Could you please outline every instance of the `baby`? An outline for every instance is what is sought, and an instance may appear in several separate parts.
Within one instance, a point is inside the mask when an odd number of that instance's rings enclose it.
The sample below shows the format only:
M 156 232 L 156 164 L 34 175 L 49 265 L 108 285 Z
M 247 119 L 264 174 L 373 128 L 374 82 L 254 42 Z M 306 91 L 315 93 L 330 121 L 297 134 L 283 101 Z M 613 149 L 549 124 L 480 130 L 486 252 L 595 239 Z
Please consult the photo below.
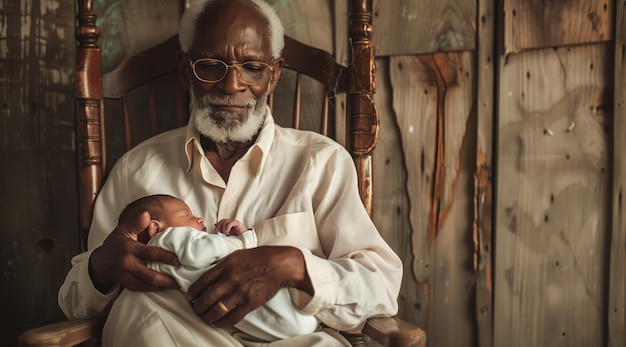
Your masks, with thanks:
M 254 230 L 235 220 L 224 219 L 216 223 L 216 233 L 207 233 L 203 218 L 193 215 L 188 205 L 180 199 L 167 195 L 151 195 L 139 199 L 128 205 L 120 215 L 119 223 L 131 222 L 146 211 L 150 214 L 150 225 L 138 237 L 139 241 L 175 252 L 181 264 L 177 266 L 149 261 L 148 267 L 160 272 L 166 273 L 174 277 L 181 287 L 181 291 L 186 292 L 191 284 L 218 261 L 235 250 L 257 246 L 257 237 Z M 287 288 L 282 288 L 266 304 L 247 314 L 235 327 L 245 333 L 266 342 L 270 342 L 317 331 L 319 322 L 315 316 L 302 313 L 293 304 Z

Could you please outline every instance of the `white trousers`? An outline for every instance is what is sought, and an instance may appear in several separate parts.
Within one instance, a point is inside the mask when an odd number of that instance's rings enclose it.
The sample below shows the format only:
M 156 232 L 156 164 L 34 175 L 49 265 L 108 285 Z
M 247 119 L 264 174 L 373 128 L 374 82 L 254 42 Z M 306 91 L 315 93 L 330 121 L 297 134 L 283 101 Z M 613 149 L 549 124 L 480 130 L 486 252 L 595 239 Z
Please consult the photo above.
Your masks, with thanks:
M 156 292 L 135 292 L 128 290 L 123 290 L 113 306 L 106 321 L 103 332 L 103 347 L 177 346 L 184 347 L 196 346 L 211 347 L 226 347 L 230 346 L 249 347 L 287 347 L 300 346 L 323 347 L 350 347 L 349 343 L 338 333 L 329 329 L 280 341 L 270 343 L 258 341 L 236 329 L 221 329 L 208 325 L 197 316 L 183 295 L 179 290 L 163 290 Z

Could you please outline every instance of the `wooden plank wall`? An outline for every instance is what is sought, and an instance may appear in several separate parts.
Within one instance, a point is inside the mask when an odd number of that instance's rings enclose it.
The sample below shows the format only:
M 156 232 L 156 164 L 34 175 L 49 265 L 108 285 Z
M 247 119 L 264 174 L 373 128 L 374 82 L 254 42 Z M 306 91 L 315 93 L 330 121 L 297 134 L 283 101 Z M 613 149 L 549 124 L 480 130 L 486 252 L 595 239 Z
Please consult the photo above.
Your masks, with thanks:
M 496 211 L 495 298 L 495 345 L 513 340 L 512 346 L 536 345 L 545 342 L 547 346 L 569 346 L 577 340 L 586 345 L 603 345 L 603 327 L 606 321 L 606 299 L 608 278 L 606 257 L 610 215 L 607 208 L 610 178 L 607 168 L 609 164 L 609 116 L 611 100 L 608 77 L 612 66 L 610 48 L 605 44 L 528 51 L 508 57 L 507 63 L 500 61 L 498 151 Z
M 440 51 L 463 50 L 473 50 L 476 44 L 475 33 L 476 27 L 475 22 L 476 2 L 464 0 L 426 1 L 405 0 L 395 1 L 373 0 L 374 6 L 374 18 L 376 34 L 375 38 L 377 54 L 382 56 L 412 54 L 429 53 Z
M 621 159 L 619 123 L 615 125 L 615 148 L 611 144 L 612 108 L 624 107 L 611 92 L 623 98 L 623 73 L 614 75 L 624 63 L 623 42 L 616 44 L 613 38 L 613 17 L 623 16 L 622 3 L 614 13 L 615 2 L 598 1 L 544 2 L 504 1 L 440 1 L 426 4 L 417 1 L 375 2 L 374 41 L 377 47 L 379 88 L 375 97 L 381 112 L 381 139 L 374 155 L 375 177 L 385 176 L 385 187 L 375 186 L 375 222 L 384 229 L 403 230 L 390 239 L 406 261 L 402 316 L 427 328 L 429 346 L 601 346 L 607 343 L 606 331 L 610 328 L 613 346 L 624 344 L 624 234 L 620 193 L 614 193 L 614 217 L 609 211 L 612 153 L 617 167 Z M 475 43 L 436 46 L 436 37 L 465 37 L 465 22 L 477 33 Z M 420 34 L 447 25 L 448 35 L 415 36 L 383 22 L 404 23 L 403 29 L 430 23 L 430 27 L 417 29 Z M 445 78 L 462 67 L 467 75 L 463 78 Z M 618 175 L 614 184 L 621 187 L 624 178 Z M 472 100 L 453 99 L 460 94 L 467 95 Z M 616 243 L 611 244 L 611 220 Z M 609 272 L 609 250 L 614 262 Z M 608 310 L 609 291 L 611 295 L 611 316 Z M 615 30 L 623 36 L 623 24 Z M 397 14 L 387 19 L 385 12 Z M 458 17 L 459 7 L 466 16 Z
M 608 1 L 571 0 L 566 2 L 542 1 L 530 1 L 504 0 L 504 50 L 505 54 L 520 52 L 524 50 L 556 46 L 575 45 L 583 43 L 607 41 L 611 39 L 613 30 L 611 12 L 612 2 Z
M 492 83 L 490 78 L 491 63 L 484 64 L 483 75 L 477 74 L 477 42 L 475 33 L 478 2 L 471 0 L 446 0 L 434 2 L 414 1 L 374 1 L 374 42 L 376 50 L 378 87 L 375 97 L 381 116 L 381 139 L 374 153 L 374 220 L 385 234 L 404 260 L 405 272 L 401 298 L 400 316 L 427 329 L 428 346 L 473 346 L 477 344 L 479 332 L 490 334 L 491 296 L 487 283 L 489 275 L 489 259 L 475 249 L 478 244 L 485 248 L 484 235 L 489 240 L 489 204 L 490 198 L 484 196 L 490 190 L 490 136 Z M 474 185 L 481 183 L 481 211 L 475 208 Z M 484 32 L 493 20 L 493 12 L 484 15 L 482 32 L 489 38 L 493 31 Z M 480 57 L 484 62 L 493 44 L 488 40 Z M 476 322 L 482 311 L 483 329 L 479 330 Z M 476 100 L 479 94 L 483 101 L 479 115 Z M 481 278 L 475 274 L 479 259 L 481 268 Z M 481 177 L 475 170 L 478 160 L 481 164 Z M 477 300 L 481 301 L 481 310 L 475 309 Z M 487 216 L 487 231 L 482 221 Z M 377 177 L 385 177 L 383 185 Z M 480 79 L 480 94 L 477 88 Z
M 613 182 L 611 198 L 612 223 L 611 228 L 609 297 L 608 304 L 608 346 L 626 347 L 626 228 L 626 206 L 624 199 L 626 184 L 626 159 L 622 152 L 626 145 L 626 88 L 626 3 L 617 1 L 615 11 L 615 27 L 614 94 L 613 149 L 611 155 L 613 159 Z
M 610 167 L 613 66 L 613 44 L 607 41 L 612 39 L 613 5 L 602 1 L 545 2 L 546 16 L 537 16 L 540 6 L 531 6 L 525 1 L 505 0 L 503 5 L 504 21 L 504 49 L 498 60 L 497 154 L 496 183 L 494 345 L 499 346 L 605 346 L 608 314 L 606 303 L 609 290 L 609 251 L 611 214 L 609 210 L 611 173 Z
M 76 233 L 78 229 L 77 216 L 75 126 L 73 109 L 74 5 L 72 0 L 50 2 L 40 0 L 0 1 L 0 144 L 0 218 L 3 223 L 0 234 L 0 315 L 3 346 L 15 346 L 18 333 L 31 327 L 64 318 L 56 303 L 57 289 L 65 275 L 71 256 L 77 253 L 79 244 Z

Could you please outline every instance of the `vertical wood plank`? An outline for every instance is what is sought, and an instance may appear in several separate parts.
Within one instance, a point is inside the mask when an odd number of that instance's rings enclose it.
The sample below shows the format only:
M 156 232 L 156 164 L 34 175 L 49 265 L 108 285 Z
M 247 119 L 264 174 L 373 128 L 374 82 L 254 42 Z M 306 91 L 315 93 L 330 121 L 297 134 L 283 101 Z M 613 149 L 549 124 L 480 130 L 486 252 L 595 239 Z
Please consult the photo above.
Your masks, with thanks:
M 603 346 L 605 342 L 607 289 L 608 213 L 608 147 L 607 118 L 611 103 L 609 44 L 595 44 L 575 47 L 527 51 L 509 56 L 500 62 L 498 122 L 497 209 L 496 222 L 494 346 Z
M 494 0 L 481 0 L 478 2 L 477 65 L 476 71 L 477 77 L 476 106 L 477 112 L 477 122 L 476 135 L 477 139 L 476 156 L 476 165 L 474 177 L 474 210 L 473 229 L 474 251 L 474 270 L 476 274 L 476 321 L 479 347 L 493 347 L 493 309 L 492 305 L 493 297 L 493 280 L 492 257 L 493 251 L 492 236 L 494 224 L 492 209 L 493 209 L 493 145 L 494 87 L 495 25 Z
M 530 48 L 538 48 L 610 41 L 613 36 L 612 30 L 614 1 L 601 0 L 538 1 L 517 0 L 504 0 L 505 32 L 505 54 L 514 53 Z
M 431 217 L 436 217 L 437 230 L 430 247 L 432 270 L 431 268 L 430 295 L 431 305 L 429 318 L 433 341 L 440 347 L 474 346 L 477 339 L 476 333 L 474 300 L 476 296 L 475 289 L 469 285 L 475 283 L 473 263 L 472 225 L 468 221 L 472 220 L 476 137 L 476 122 L 474 106 L 475 98 L 475 57 L 473 51 L 432 55 L 441 79 L 438 83 L 438 98 L 440 103 L 437 117 L 440 127 L 444 128 L 438 133 L 439 153 L 435 171 L 429 213 Z M 446 88 L 441 88 L 442 81 Z
M 416 322 L 426 330 L 431 342 L 429 314 L 430 304 L 429 286 L 432 266 L 428 237 L 428 211 L 431 183 L 435 162 L 435 135 L 437 100 L 436 89 L 429 84 L 430 77 L 416 56 L 389 57 L 389 69 L 390 89 L 393 93 L 390 97 L 392 119 L 387 120 L 397 128 L 395 137 L 399 140 L 396 150 L 403 156 L 395 160 L 400 160 L 400 168 L 406 171 L 406 180 L 397 193 L 406 195 L 408 202 L 405 206 L 408 210 L 409 229 L 404 235 L 410 242 L 410 257 L 404 258 L 404 267 L 410 269 L 412 285 L 407 287 L 407 295 L 416 310 L 408 309 L 405 314 L 408 320 Z M 392 134 L 381 129 L 381 141 Z M 381 125 L 386 123 L 381 119 Z
M 428 332 L 429 344 L 440 346 L 473 346 L 476 339 L 473 303 L 475 299 L 474 289 L 468 283 L 474 283 L 472 261 L 473 254 L 471 221 L 473 210 L 473 176 L 475 164 L 475 118 L 471 117 L 474 97 L 474 61 L 472 52 L 453 53 L 417 56 L 390 57 L 390 76 L 393 92 L 393 108 L 399 130 L 407 174 L 406 193 L 409 199 L 413 262 L 411 266 L 416 290 L 425 295 L 419 303 L 421 310 L 407 313 L 408 319 L 422 325 Z
M 626 192 L 626 157 L 622 154 L 626 146 L 626 97 L 626 3 L 622 1 L 617 1 L 615 12 L 616 29 L 615 34 L 614 112 L 613 135 L 613 175 L 611 233 L 610 266 L 610 279 L 608 317 L 608 345 L 614 347 L 624 347 L 626 343 L 626 220 L 626 204 L 624 200 Z
M 377 58 L 377 91 L 374 95 L 374 100 L 378 108 L 380 117 L 380 135 L 377 147 L 373 152 L 374 198 L 373 219 L 375 224 L 385 239 L 397 253 L 403 261 L 403 279 L 401 291 L 399 298 L 399 316 L 426 329 L 428 307 L 427 288 L 425 288 L 424 277 L 416 278 L 412 269 L 412 260 L 416 253 L 414 246 L 411 241 L 412 229 L 409 219 L 410 209 L 406 187 L 407 178 L 401 141 L 401 137 L 392 104 L 392 88 L 389 73 L 390 58 Z M 427 255 L 419 252 L 420 259 L 427 259 Z

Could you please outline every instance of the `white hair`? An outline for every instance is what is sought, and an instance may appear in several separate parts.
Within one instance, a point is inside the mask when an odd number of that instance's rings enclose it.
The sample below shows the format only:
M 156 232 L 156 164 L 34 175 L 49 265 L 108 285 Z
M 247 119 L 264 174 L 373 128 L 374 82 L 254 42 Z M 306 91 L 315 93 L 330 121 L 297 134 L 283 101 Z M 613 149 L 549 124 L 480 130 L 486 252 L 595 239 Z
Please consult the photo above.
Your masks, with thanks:
M 187 8 L 181 17 L 179 29 L 179 41 L 181 49 L 184 53 L 188 53 L 191 47 L 197 27 L 199 15 L 203 13 L 207 6 L 221 0 L 199 0 Z M 269 24 L 270 41 L 272 52 L 272 58 L 277 58 L 281 56 L 284 45 L 284 28 L 282 23 L 272 6 L 262 0 L 246 0 L 253 4 L 258 10 L 260 14 L 266 18 Z

